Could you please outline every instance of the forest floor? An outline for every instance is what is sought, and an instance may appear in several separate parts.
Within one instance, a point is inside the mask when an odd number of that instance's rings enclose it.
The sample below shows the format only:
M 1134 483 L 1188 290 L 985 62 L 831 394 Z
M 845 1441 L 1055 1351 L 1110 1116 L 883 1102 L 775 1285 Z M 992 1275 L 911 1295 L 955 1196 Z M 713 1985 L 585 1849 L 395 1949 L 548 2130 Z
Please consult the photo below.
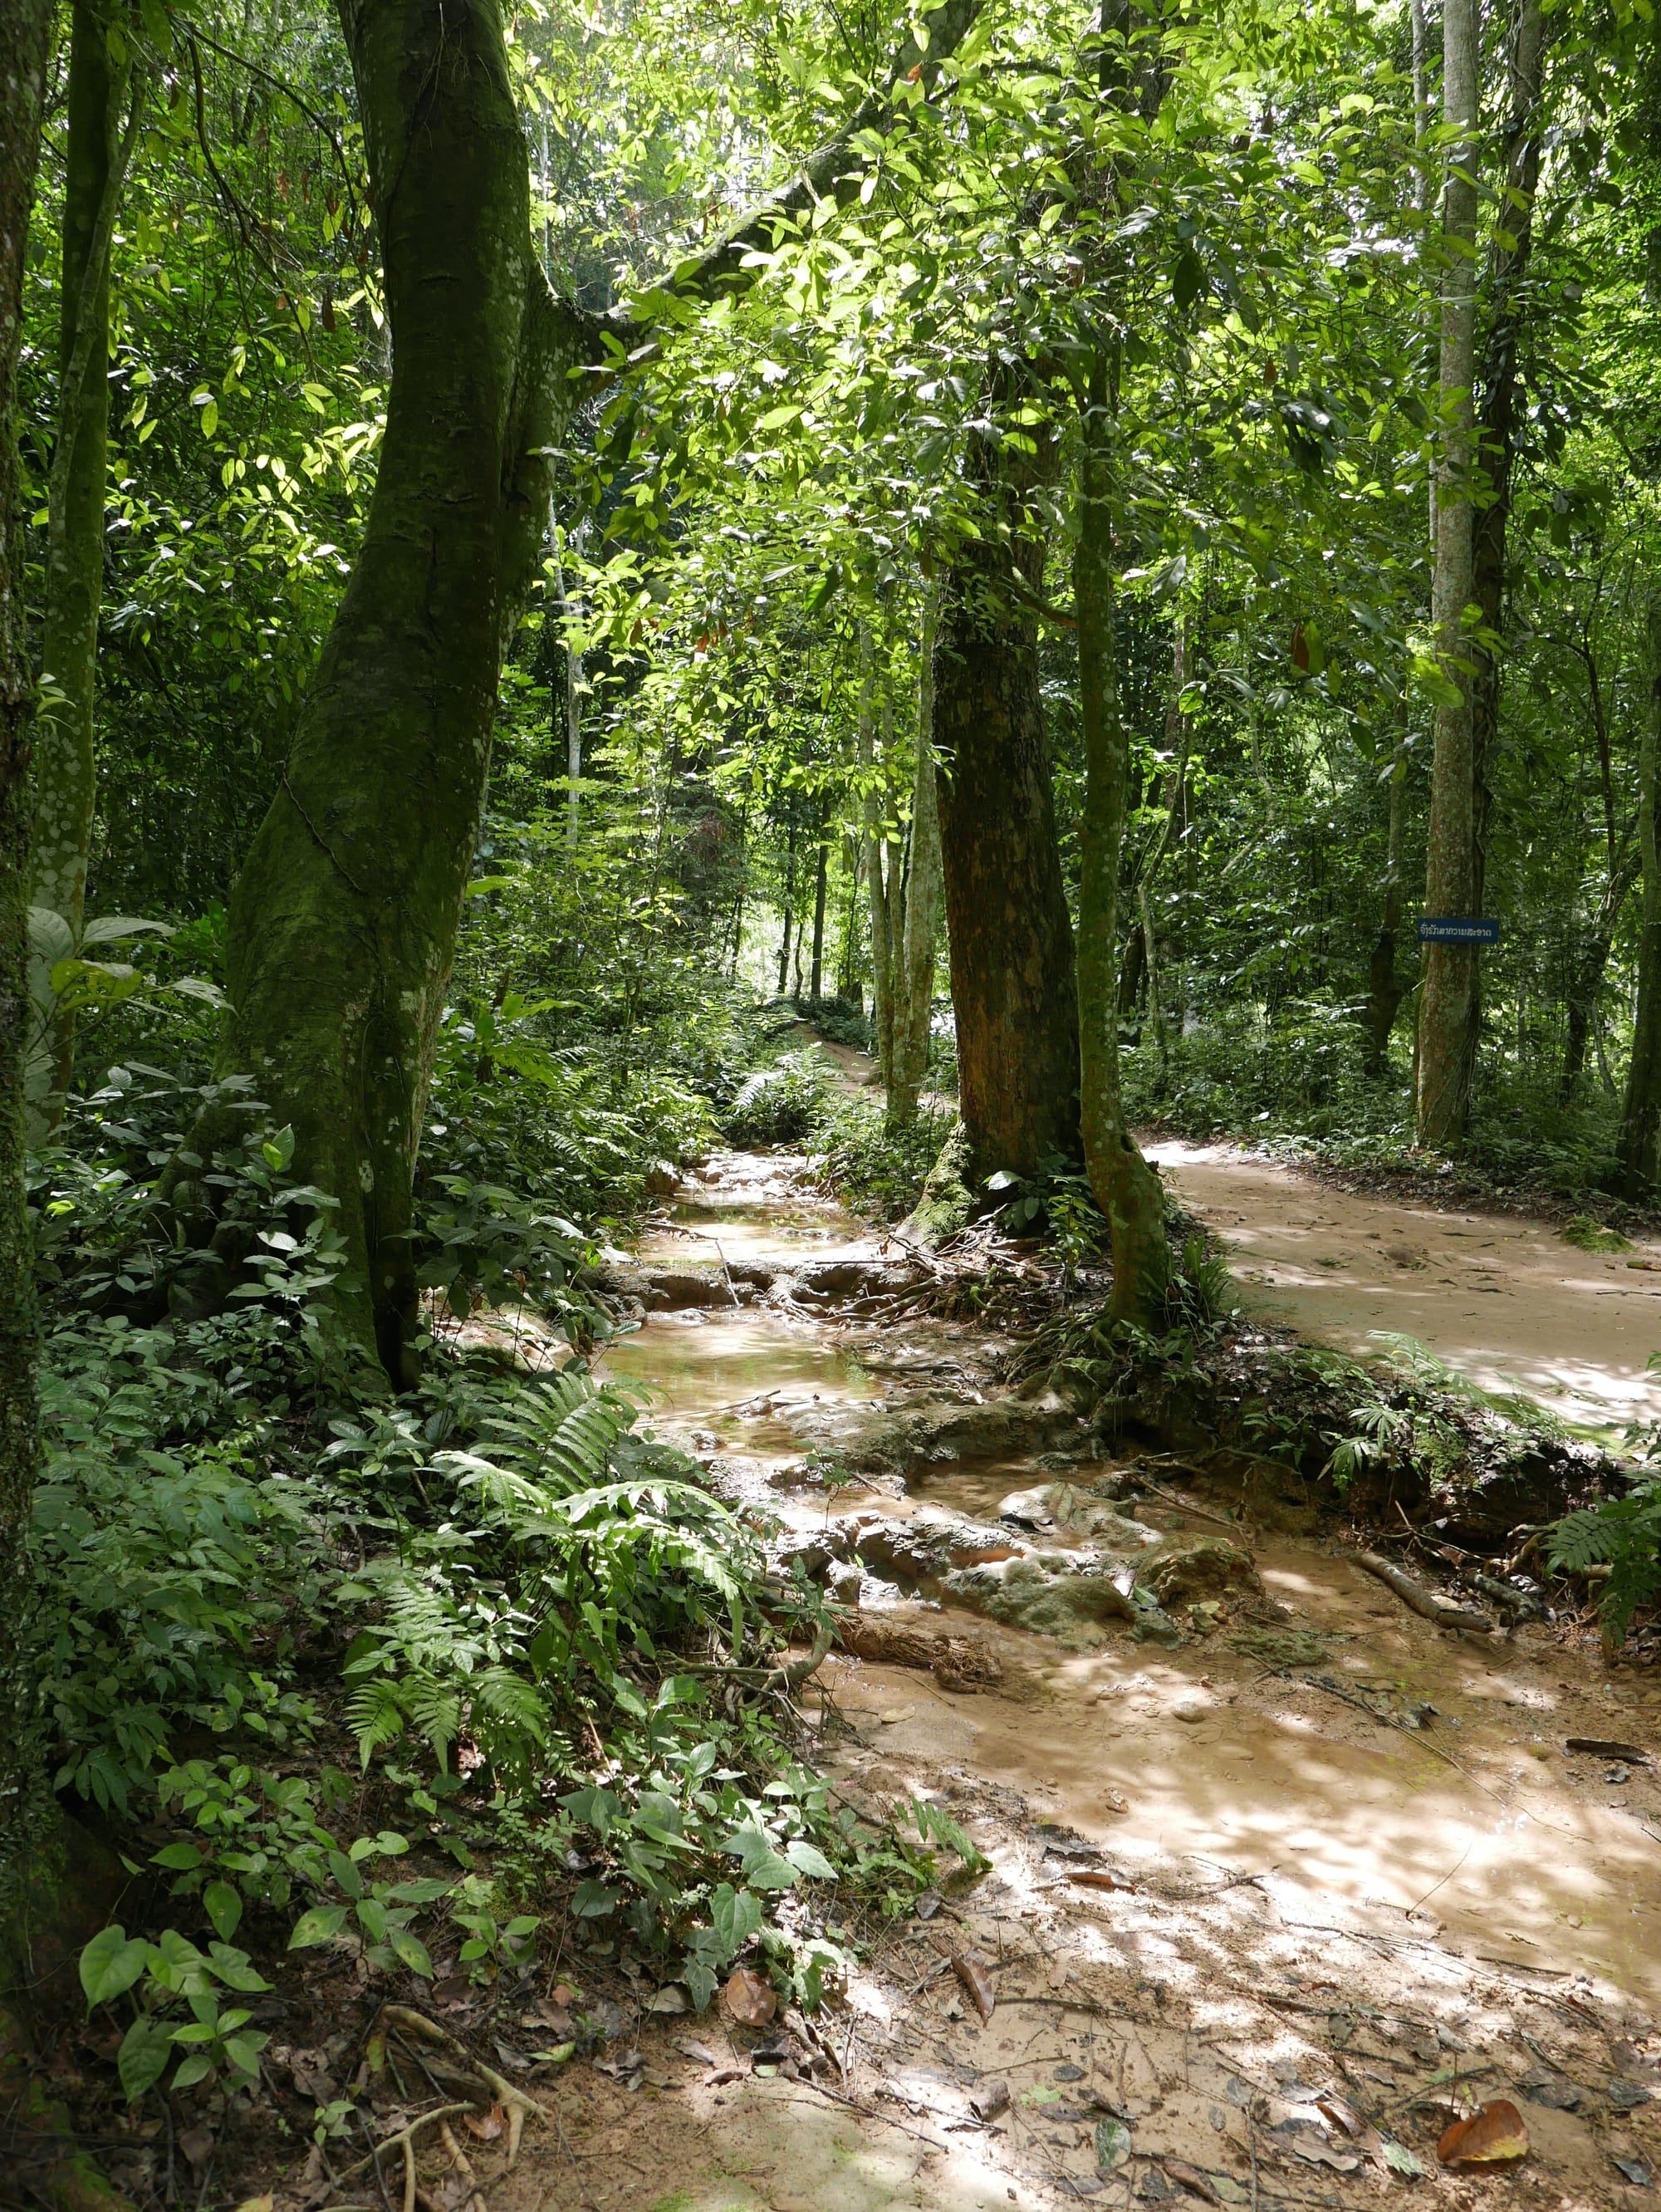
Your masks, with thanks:
M 1661 2164 L 1661 1686 L 1645 1668 L 1608 1665 L 1585 1629 L 1569 1621 L 1462 1639 L 1420 1619 L 1361 1572 L 1316 1511 L 1231 1504 L 1184 1479 L 1068 1439 L 1064 1409 L 998 1389 L 1009 1341 L 983 1322 L 864 1321 L 834 1290 L 896 1249 L 822 1197 L 799 1158 L 714 1157 L 640 1248 L 664 1283 L 716 1271 L 746 1302 L 673 1304 L 607 1353 L 606 1369 L 662 1388 L 657 1425 L 688 1445 L 734 1501 L 778 1518 L 786 1549 L 864 1559 L 833 1585 L 872 1632 L 955 1632 L 957 1658 L 929 1672 L 837 1655 L 803 1693 L 815 1757 L 848 1802 L 874 1811 L 912 1796 L 947 1808 L 986 1856 L 988 1870 L 884 1933 L 820 2025 L 656 2014 L 637 1960 L 579 1939 L 549 1973 L 611 1997 L 621 2027 L 603 2049 L 531 2084 L 546 2113 L 512 2172 L 480 2168 L 489 2212 L 1002 2212 L 1008 2205 L 1346 2207 L 1409 2186 L 1422 2203 L 1573 2209 L 1648 2204 Z M 1339 1195 L 1256 1162 L 1161 1146 L 1172 1182 L 1302 1327 L 1361 1342 L 1370 1327 L 1413 1333 L 1452 1362 L 1548 1387 L 1609 1417 L 1644 1389 L 1639 1315 L 1614 1271 L 1536 1227 Z M 1054 1480 L 1058 1463 L 1111 1495 L 1164 1547 L 1215 1535 L 1250 1556 L 1254 1598 L 1190 1610 L 1191 1631 L 1167 1645 L 1137 1642 L 1120 1626 L 1062 1640 L 906 1593 L 869 1568 L 944 1540 L 954 1558 L 998 1559 L 999 1508 Z M 1444 2168 L 1437 2142 L 1452 2119 L 1501 2099 L 1517 2108 L 1531 2147 L 1520 2161 Z M 872 1435 L 937 1440 L 900 1474 L 849 1474 Z

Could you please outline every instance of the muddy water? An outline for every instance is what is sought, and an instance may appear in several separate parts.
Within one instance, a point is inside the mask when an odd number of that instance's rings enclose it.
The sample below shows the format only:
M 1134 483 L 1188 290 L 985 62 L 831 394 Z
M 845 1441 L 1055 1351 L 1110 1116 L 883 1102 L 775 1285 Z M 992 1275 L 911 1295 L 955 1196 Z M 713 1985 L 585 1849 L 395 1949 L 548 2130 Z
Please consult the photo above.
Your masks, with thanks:
M 997 1692 L 949 1696 L 924 1674 L 834 1660 L 824 1678 L 862 1741 L 830 1754 L 856 1772 L 874 1759 L 909 1770 L 919 1791 L 956 1770 L 1017 1790 L 1031 1805 L 1135 1862 L 1196 1854 L 1243 1873 L 1293 1881 L 1317 1953 L 1324 1928 L 1434 1936 L 1468 1954 L 1556 1972 L 1587 1969 L 1650 2002 L 1661 1996 L 1661 1792 L 1653 1767 L 1566 1753 L 1567 1736 L 1615 1738 L 1661 1753 L 1661 1696 L 1626 1670 L 1605 1675 L 1543 1626 L 1483 1644 L 1437 1632 L 1330 1548 L 1245 1529 L 1222 1515 L 1148 1494 L 1137 1518 L 1247 1542 L 1270 1595 L 1328 1641 L 1325 1660 L 1280 1674 L 1212 1636 L 1169 1651 L 1116 1637 L 1101 1650 L 1071 1656 L 1048 1640 L 927 1606 L 903 1606 L 902 1617 L 980 1633 L 1004 1662 L 1005 1684 Z M 927 1467 L 905 1499 L 855 1489 L 830 1499 L 773 1487 L 773 1477 L 837 1411 L 851 1420 L 943 1387 L 973 1395 L 984 1380 L 983 1344 L 938 1324 L 877 1335 L 760 1306 L 653 1318 L 606 1354 L 605 1370 L 658 1385 L 661 1422 L 736 1473 L 741 1487 L 798 1528 L 876 1509 L 902 1515 L 921 1500 L 991 1519 L 1007 1492 L 1052 1480 L 1033 1462 Z M 841 1249 L 874 1250 L 868 1231 L 807 1192 L 789 1161 L 726 1156 L 642 1250 L 660 1261 L 684 1253 L 692 1235 L 785 1267 Z M 1382 1698 L 1401 1725 L 1385 1725 L 1338 1692 Z

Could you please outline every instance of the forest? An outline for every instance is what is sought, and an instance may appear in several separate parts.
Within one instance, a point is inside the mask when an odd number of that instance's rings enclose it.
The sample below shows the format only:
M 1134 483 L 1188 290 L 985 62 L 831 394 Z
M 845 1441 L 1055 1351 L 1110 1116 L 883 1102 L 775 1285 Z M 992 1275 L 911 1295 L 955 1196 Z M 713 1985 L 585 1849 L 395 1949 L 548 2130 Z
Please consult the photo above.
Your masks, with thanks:
M 1661 1245 L 1661 59 L 1648 0 L 3 0 L 0 63 L 0 2203 L 69 2212 L 513 2212 L 1163 2203 L 1345 2204 L 1404 2185 L 1446 2204 L 1640 2205 L 1661 2170 L 1661 1339 L 1646 1316 Z

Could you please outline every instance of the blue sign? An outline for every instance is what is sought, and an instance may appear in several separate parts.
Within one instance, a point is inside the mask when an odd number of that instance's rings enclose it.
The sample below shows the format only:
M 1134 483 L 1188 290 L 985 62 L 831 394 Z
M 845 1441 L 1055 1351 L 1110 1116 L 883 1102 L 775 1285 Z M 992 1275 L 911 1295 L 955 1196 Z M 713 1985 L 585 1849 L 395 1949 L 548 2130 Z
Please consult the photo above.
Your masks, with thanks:
M 1470 945 L 1495 945 L 1500 940 L 1501 925 L 1498 920 L 1487 918 L 1426 918 L 1417 923 L 1417 937 L 1420 943 L 1437 942 Z

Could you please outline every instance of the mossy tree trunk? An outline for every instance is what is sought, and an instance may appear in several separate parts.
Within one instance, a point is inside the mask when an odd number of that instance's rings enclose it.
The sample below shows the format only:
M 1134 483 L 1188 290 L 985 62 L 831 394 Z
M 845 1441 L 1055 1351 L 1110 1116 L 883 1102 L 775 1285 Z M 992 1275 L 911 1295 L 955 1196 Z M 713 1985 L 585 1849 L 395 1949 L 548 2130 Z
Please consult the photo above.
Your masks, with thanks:
M 945 574 L 934 663 L 936 743 L 943 872 L 968 1179 L 976 1189 L 999 1170 L 1030 1177 L 1047 1155 L 1076 1158 L 1080 1149 L 1077 1001 L 1073 939 L 1058 848 L 1051 765 L 1043 718 L 1034 602 L 1041 598 L 1043 538 L 1024 522 L 1021 485 L 1011 481 L 991 438 L 973 439 L 968 467 L 981 507 L 983 536 L 962 542 Z
M 341 0 L 381 242 L 394 360 L 385 436 L 363 544 L 308 693 L 280 789 L 257 835 L 231 901 L 227 963 L 231 1016 L 226 1072 L 248 1072 L 280 1121 L 294 1126 L 295 1171 L 336 1198 L 349 1261 L 337 1288 L 347 1329 L 399 1385 L 412 1381 L 418 1294 L 412 1251 L 414 1168 L 436 1037 L 483 799 L 500 666 L 542 547 L 549 512 L 548 459 L 570 410 L 568 369 L 591 349 L 582 320 L 554 300 L 531 248 L 527 158 L 495 0 Z
M 1470 916 L 1477 890 L 1471 649 L 1464 628 L 1473 584 L 1474 467 L 1472 386 L 1475 365 L 1477 76 L 1478 38 L 1476 0 L 1445 0 L 1442 110 L 1447 131 L 1441 233 L 1443 256 L 1435 545 L 1432 617 L 1442 690 L 1436 707 L 1425 900 L 1427 915 L 1447 919 Z M 1448 942 L 1428 945 L 1419 1020 L 1416 1112 L 1418 1142 L 1431 1148 L 1458 1145 L 1464 1135 L 1476 1045 L 1477 952 L 1470 945 Z
M 25 1196 L 25 1060 L 28 1021 L 27 911 L 31 822 L 29 775 L 34 691 L 27 659 L 16 405 L 25 259 L 37 164 L 47 55 L 54 10 L 46 0 L 11 0 L 0 49 L 0 1931 L 12 1921 L 25 1865 L 33 1845 L 34 1800 L 42 1781 L 37 1758 L 36 1698 L 29 1634 L 31 1580 L 27 1535 L 39 1447 L 32 1244 Z
M 41 638 L 42 708 L 38 723 L 33 767 L 34 811 L 32 903 L 63 918 L 72 946 L 80 943 L 94 816 L 95 665 L 103 581 L 109 404 L 110 264 L 116 215 L 146 102 L 146 75 L 111 58 L 107 11 L 88 0 L 76 0 L 70 12 L 57 416 L 49 482 L 45 593 Z M 50 986 L 51 958 L 38 957 L 31 978 L 33 1003 L 40 1011 L 27 1079 L 29 1121 L 37 1140 L 58 1126 L 73 1066 L 74 1014 L 56 1006 Z
M 1114 614 L 1112 431 L 1107 362 L 1098 356 L 1082 413 L 1078 531 L 1073 571 L 1086 778 L 1082 817 L 1076 1006 L 1082 1080 L 1082 1121 L 1086 1167 L 1093 1194 L 1109 1225 L 1114 1270 L 1110 1310 L 1114 1318 L 1151 1321 L 1162 1305 L 1169 1273 L 1161 1186 L 1126 1125 L 1121 1087 L 1118 1030 L 1118 917 L 1119 873 L 1131 779 L 1129 752 L 1118 709 Z

